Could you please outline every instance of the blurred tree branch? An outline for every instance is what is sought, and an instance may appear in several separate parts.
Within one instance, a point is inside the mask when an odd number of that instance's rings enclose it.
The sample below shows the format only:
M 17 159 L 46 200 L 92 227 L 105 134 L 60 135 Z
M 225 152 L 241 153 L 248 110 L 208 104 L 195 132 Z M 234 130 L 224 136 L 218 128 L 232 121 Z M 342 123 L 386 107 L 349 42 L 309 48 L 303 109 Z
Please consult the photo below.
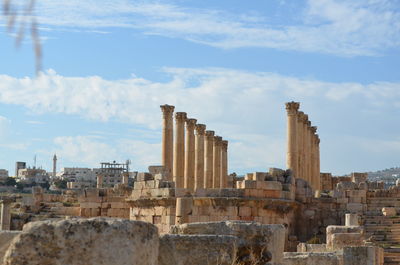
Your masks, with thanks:
M 28 27 L 30 28 L 30 36 L 31 38 L 35 56 L 36 68 L 36 73 L 38 73 L 41 69 L 42 52 L 40 38 L 38 31 L 38 25 L 34 14 L 35 0 L 3 0 L 3 15 L 5 19 L 7 29 L 10 34 L 15 37 L 15 43 L 17 48 L 20 46 L 25 37 L 25 33 Z M 26 3 L 21 3 L 24 1 Z

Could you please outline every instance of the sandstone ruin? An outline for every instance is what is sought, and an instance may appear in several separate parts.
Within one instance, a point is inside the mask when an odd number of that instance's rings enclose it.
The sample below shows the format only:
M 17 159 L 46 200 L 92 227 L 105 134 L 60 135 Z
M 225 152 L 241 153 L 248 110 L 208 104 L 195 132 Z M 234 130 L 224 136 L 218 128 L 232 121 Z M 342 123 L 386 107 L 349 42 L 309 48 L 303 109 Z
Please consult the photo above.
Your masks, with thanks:
M 287 169 L 272 168 L 264 172 L 250 172 L 240 179 L 228 173 L 228 142 L 204 125 L 191 118 L 184 112 L 175 112 L 175 106 L 162 105 L 162 166 L 149 166 L 149 171 L 139 173 L 132 187 L 128 185 L 127 177 L 113 188 L 103 187 L 102 174 L 98 175 L 97 189 L 67 190 L 62 195 L 45 193 L 39 188 L 34 188 L 31 196 L 6 196 L 1 199 L 1 217 L 0 254 L 4 264 L 147 264 L 151 265 L 188 264 L 231 264 L 310 265 L 314 264 L 339 265 L 362 264 L 381 265 L 400 264 L 400 217 L 398 213 L 400 193 L 400 185 L 385 189 L 382 182 L 368 182 L 366 173 L 355 173 L 347 177 L 334 177 L 329 173 L 320 173 L 320 139 L 308 116 L 299 110 L 301 104 L 289 101 L 286 105 L 287 117 Z

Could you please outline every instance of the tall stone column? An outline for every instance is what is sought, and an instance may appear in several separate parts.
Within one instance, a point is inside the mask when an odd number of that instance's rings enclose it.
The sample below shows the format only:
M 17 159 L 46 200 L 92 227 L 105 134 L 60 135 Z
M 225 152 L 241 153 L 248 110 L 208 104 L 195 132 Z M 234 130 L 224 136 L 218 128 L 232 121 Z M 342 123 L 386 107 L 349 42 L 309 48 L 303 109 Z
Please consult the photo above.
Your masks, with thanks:
M 316 135 L 316 171 L 318 174 L 317 182 L 318 188 L 319 189 L 321 190 L 321 182 L 320 171 L 321 173 L 320 166 L 320 139 L 317 133 Z
M 204 187 L 205 189 L 214 187 L 213 186 L 213 150 L 214 136 L 215 132 L 213 131 L 206 131 L 205 134 L 205 141 L 204 145 L 205 149 L 205 167 L 204 165 L 205 170 Z
M 310 157 L 311 159 L 311 167 L 310 165 L 311 177 L 312 181 L 314 190 L 319 190 L 318 185 L 318 179 L 316 171 L 316 147 L 315 134 L 317 130 L 317 127 L 315 126 L 311 126 L 310 129 L 310 143 L 311 149 L 310 147 L 311 153 Z
M 1 230 L 10 230 L 11 228 L 11 215 L 10 211 L 11 201 L 10 201 L 6 199 L 2 201 L 1 202 Z
M 213 188 L 220 188 L 221 184 L 221 147 L 222 137 L 218 136 L 214 136 L 213 151 Z
M 184 112 L 175 112 L 175 136 L 174 149 L 173 156 L 174 154 L 173 169 L 173 179 L 175 182 L 175 188 L 184 188 L 184 177 L 185 155 L 185 122 L 187 118 L 187 114 Z
M 193 191 L 194 189 L 194 182 L 195 166 L 194 168 L 195 160 L 195 141 L 194 130 L 197 120 L 195 119 L 187 119 L 186 122 L 186 129 L 185 160 L 184 181 L 184 188 L 189 189 Z
M 204 169 L 205 163 L 204 165 L 205 155 L 204 151 L 205 145 L 204 140 L 206 125 L 202 124 L 197 124 L 195 128 L 196 129 L 195 144 L 195 181 L 194 188 L 195 190 L 204 188 L 205 178 Z
M 101 173 L 97 175 L 97 184 L 96 182 L 97 186 L 96 184 L 97 189 L 99 189 L 103 188 L 104 179 L 104 175 Z
M 166 105 L 161 105 L 160 107 L 163 113 L 163 117 L 162 140 L 162 163 L 167 173 L 167 179 L 172 180 L 173 157 L 173 116 L 174 106 Z
M 297 171 L 298 176 L 296 177 L 304 179 L 305 178 L 304 173 L 304 151 L 303 140 L 304 142 L 303 135 L 303 126 L 304 114 L 301 110 L 297 115 L 297 143 L 298 163 L 297 162 L 298 167 Z
M 311 165 L 311 132 L 310 128 L 311 126 L 311 122 L 308 120 L 307 120 L 305 129 L 306 143 L 306 148 L 305 146 L 306 154 L 306 177 L 311 186 L 312 186 L 312 179 L 310 167 Z
M 287 117 L 287 148 L 286 167 L 292 170 L 293 176 L 298 177 L 298 158 L 297 127 L 297 114 L 300 104 L 294 101 L 286 103 Z
M 305 114 L 301 117 L 303 117 L 302 122 L 302 134 L 303 138 L 302 143 L 302 151 L 303 149 L 302 156 L 302 169 L 303 179 L 308 181 L 307 168 L 307 138 L 308 140 L 307 133 L 307 129 L 308 115 Z
M 221 151 L 221 188 L 228 188 L 228 158 L 227 154 L 228 146 L 228 141 L 224 140 L 223 142 L 222 140 Z

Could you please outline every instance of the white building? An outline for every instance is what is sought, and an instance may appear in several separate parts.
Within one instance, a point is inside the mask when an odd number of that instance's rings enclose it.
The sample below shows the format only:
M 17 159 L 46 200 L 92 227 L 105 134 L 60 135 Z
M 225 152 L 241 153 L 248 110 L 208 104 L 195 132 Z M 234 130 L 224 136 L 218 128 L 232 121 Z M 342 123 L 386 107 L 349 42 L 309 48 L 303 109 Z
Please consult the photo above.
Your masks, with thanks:
M 4 169 L 0 169 L 0 179 L 4 180 L 9 177 L 8 170 Z
M 73 189 L 92 188 L 96 187 L 97 177 L 97 176 L 101 170 L 97 168 L 92 169 L 90 168 L 86 168 L 71 167 L 67 168 L 62 168 L 61 172 L 59 172 L 56 176 L 62 179 L 67 181 L 67 186 L 69 189 Z
M 49 176 L 45 170 L 38 168 L 25 168 L 23 169 L 19 169 L 18 172 L 18 177 L 20 181 L 28 183 L 32 183 L 34 182 L 39 184 L 40 183 L 44 183 L 49 181 Z

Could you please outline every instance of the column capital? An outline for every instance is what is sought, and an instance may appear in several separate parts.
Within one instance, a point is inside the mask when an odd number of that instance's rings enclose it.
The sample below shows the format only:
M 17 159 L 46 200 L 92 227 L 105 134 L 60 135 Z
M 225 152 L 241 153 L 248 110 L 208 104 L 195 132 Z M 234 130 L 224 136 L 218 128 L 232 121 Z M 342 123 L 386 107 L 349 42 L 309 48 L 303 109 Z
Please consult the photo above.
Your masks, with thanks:
M 287 112 L 289 115 L 293 115 L 297 114 L 298 110 L 300 106 L 300 104 L 301 103 L 292 101 L 290 102 L 285 103 L 286 108 Z
M 215 132 L 210 130 L 206 130 L 208 131 L 205 131 L 205 136 L 207 140 L 213 140 L 213 138 L 215 134 Z
M 222 141 L 222 137 L 218 136 L 214 136 L 214 143 L 217 145 L 221 145 Z
M 187 118 L 187 113 L 185 112 L 176 112 L 175 115 L 175 120 L 181 122 L 185 122 Z
M 186 119 L 186 128 L 190 130 L 193 130 L 196 124 L 197 120 L 195 119 Z
M 308 119 L 305 123 L 308 127 L 309 128 L 311 128 L 311 123 Z
M 304 112 L 300 111 L 297 113 L 298 122 L 299 122 L 303 123 L 306 119 Z
M 227 151 L 228 147 L 228 141 L 227 140 L 223 140 L 222 143 L 222 147 L 224 151 Z
M 160 105 L 160 107 L 165 117 L 172 115 L 172 114 L 174 111 L 174 109 L 175 107 L 171 105 L 166 104 L 164 105 Z
M 317 130 L 317 126 L 311 126 L 310 129 L 311 127 L 311 131 L 314 135 L 315 134 Z
M 202 124 L 196 124 L 195 128 L 197 136 L 198 135 L 203 135 L 203 136 L 205 135 L 206 125 Z

